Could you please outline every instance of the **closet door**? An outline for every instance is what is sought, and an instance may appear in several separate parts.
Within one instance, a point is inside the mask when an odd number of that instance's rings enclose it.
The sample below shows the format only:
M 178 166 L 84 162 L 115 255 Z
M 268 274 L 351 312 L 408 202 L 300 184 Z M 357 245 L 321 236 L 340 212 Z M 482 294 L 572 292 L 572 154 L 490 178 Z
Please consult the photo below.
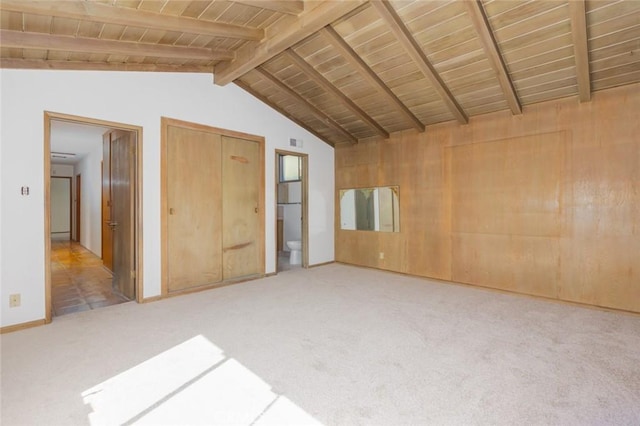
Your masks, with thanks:
M 222 135 L 222 198 L 223 280 L 259 274 L 261 270 L 260 251 L 259 195 L 261 185 L 260 174 L 261 169 L 259 144 L 256 142 Z
M 167 252 L 168 292 L 177 291 L 218 282 L 223 278 L 220 266 L 222 261 L 222 250 L 220 238 L 222 221 L 221 200 L 221 135 L 213 133 L 169 125 L 167 139 Z

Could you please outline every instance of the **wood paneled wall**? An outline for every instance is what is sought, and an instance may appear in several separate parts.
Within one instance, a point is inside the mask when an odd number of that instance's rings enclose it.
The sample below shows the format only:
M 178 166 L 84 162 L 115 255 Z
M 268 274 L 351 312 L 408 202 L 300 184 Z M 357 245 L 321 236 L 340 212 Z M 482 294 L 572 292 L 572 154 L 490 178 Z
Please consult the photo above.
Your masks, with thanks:
M 336 230 L 336 260 L 341 262 L 618 309 L 640 312 L 640 113 L 640 84 L 595 93 L 591 102 L 579 103 L 577 99 L 560 100 L 527 107 L 521 116 L 499 113 L 473 118 L 469 125 L 446 124 L 429 127 L 424 133 L 409 131 L 393 134 L 389 140 L 373 140 L 354 145 L 336 146 L 336 207 L 339 189 L 388 185 L 400 185 L 400 233 Z M 336 208 L 336 225 L 341 222 Z

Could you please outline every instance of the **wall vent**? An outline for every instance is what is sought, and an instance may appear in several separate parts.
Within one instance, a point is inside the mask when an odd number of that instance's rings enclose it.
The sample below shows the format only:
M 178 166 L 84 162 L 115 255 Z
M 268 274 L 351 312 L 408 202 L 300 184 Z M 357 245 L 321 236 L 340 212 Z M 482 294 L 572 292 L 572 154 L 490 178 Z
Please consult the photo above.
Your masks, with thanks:
M 303 142 L 302 139 L 300 139 L 290 138 L 289 143 L 291 147 L 296 147 L 300 148 L 303 146 Z

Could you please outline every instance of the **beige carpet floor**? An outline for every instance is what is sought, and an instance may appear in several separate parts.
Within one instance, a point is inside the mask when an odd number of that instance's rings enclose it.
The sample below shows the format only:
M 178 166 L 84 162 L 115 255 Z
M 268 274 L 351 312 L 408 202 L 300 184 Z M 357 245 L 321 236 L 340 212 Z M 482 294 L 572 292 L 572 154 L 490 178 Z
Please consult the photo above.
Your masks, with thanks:
M 640 425 L 640 316 L 611 312 L 335 264 L 307 270 L 286 271 L 274 277 L 141 305 L 132 302 L 56 318 L 52 324 L 1 336 L 1 425 L 232 424 L 423 425 Z

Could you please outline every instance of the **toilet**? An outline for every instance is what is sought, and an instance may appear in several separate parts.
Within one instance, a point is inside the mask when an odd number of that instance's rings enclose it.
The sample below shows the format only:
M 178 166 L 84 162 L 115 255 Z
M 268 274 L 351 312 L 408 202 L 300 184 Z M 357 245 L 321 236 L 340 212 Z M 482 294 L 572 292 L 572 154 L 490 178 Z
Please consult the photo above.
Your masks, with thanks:
M 298 240 L 298 241 L 286 241 L 287 246 L 290 250 L 290 254 L 289 263 L 292 265 L 301 265 L 302 261 L 301 256 L 302 258 L 301 248 L 302 250 L 302 242 Z

